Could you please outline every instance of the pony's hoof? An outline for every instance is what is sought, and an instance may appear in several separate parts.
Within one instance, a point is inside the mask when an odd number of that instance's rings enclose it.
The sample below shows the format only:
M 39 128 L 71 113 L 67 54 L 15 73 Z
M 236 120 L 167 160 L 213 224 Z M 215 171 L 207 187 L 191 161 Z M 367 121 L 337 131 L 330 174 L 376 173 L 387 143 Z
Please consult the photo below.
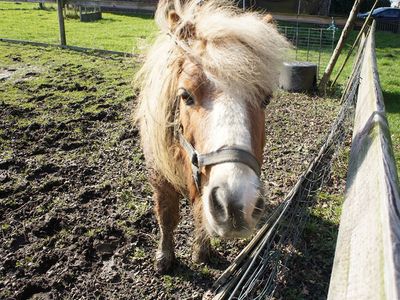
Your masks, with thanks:
M 206 248 L 194 249 L 192 255 L 192 261 L 197 264 L 206 263 L 210 263 L 211 251 L 208 247 Z
M 167 255 L 164 253 L 158 252 L 156 256 L 155 266 L 157 273 L 159 273 L 161 275 L 169 273 L 172 271 L 175 259 L 175 258 L 174 254 L 170 255 L 172 254 Z

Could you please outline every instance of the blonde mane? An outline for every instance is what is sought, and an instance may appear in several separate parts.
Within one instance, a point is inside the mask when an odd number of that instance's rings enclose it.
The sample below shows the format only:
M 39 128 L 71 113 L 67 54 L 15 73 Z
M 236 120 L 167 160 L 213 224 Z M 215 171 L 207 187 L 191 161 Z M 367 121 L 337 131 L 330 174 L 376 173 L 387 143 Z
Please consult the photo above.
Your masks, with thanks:
M 240 95 L 246 95 L 246 99 L 255 105 L 259 105 L 262 99 L 271 94 L 276 87 L 284 51 L 288 47 L 288 43 L 277 31 L 274 25 L 263 21 L 263 16 L 255 12 L 248 12 L 244 13 L 235 6 L 233 1 L 221 0 L 207 0 L 203 1 L 191 0 L 181 3 L 181 0 L 160 1 L 155 19 L 160 31 L 155 43 L 150 50 L 143 66 L 135 78 L 136 86 L 140 91 L 135 118 L 140 123 L 143 143 L 151 153 L 151 166 L 159 172 L 176 188 L 180 190 L 184 189 L 185 181 L 181 164 L 176 158 L 177 143 L 174 138 L 176 95 L 177 83 L 181 64 L 184 59 L 191 59 L 200 65 L 207 77 L 220 89 Z M 172 6 L 180 18 L 178 26 L 174 28 L 170 28 L 168 12 Z M 195 41 L 200 41 L 205 45 L 204 50 L 198 53 L 191 47 Z M 194 30 L 194 35 L 188 37 L 181 33 L 189 23 Z

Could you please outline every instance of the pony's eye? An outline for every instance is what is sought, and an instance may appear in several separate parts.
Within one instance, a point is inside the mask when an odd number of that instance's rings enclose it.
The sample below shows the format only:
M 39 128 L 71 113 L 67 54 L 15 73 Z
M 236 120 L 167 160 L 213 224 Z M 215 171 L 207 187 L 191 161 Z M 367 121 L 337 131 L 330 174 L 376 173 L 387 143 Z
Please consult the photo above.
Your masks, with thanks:
M 261 103 L 261 106 L 264 110 L 268 104 L 269 104 L 272 97 L 273 96 L 268 96 L 264 98 Z
M 187 90 L 183 89 L 181 89 L 181 91 L 179 95 L 185 103 L 186 105 L 190 106 L 194 104 L 195 102 L 193 95 L 190 94 Z

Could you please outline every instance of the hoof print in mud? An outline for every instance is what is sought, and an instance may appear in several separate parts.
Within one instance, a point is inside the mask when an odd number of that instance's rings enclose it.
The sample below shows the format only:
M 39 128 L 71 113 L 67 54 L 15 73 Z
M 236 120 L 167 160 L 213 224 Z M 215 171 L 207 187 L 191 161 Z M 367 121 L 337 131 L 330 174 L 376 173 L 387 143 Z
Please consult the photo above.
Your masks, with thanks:
M 116 238 L 110 237 L 110 240 L 105 241 L 95 240 L 93 244 L 93 246 L 96 252 L 99 256 L 104 258 L 112 256 L 114 252 L 117 248 L 119 244 L 119 242 Z
M 46 216 L 45 220 L 38 224 L 35 229 L 34 228 L 32 232 L 37 236 L 41 237 L 53 235 L 60 231 L 64 226 L 63 219 L 60 218 L 55 216 L 48 217 Z
M 49 192 L 63 185 L 65 180 L 61 178 L 62 179 L 58 178 L 60 179 L 51 179 L 49 180 L 40 187 L 39 190 L 41 192 L 45 192 L 43 193 Z
M 68 142 L 64 142 L 60 145 L 60 149 L 64 150 L 65 151 L 69 151 L 77 149 L 85 145 L 83 144 L 85 143 L 78 141 L 72 141 Z

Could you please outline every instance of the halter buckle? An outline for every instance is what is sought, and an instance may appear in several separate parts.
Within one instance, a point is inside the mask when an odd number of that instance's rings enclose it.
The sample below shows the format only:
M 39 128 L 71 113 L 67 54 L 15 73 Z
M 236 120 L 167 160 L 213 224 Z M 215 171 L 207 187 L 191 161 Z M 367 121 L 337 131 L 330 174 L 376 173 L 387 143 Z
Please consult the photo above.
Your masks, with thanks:
M 199 164 L 198 155 L 196 151 L 195 150 L 192 154 L 191 158 L 192 174 L 193 179 L 196 186 L 197 191 L 200 192 L 201 180 L 201 174 Z

